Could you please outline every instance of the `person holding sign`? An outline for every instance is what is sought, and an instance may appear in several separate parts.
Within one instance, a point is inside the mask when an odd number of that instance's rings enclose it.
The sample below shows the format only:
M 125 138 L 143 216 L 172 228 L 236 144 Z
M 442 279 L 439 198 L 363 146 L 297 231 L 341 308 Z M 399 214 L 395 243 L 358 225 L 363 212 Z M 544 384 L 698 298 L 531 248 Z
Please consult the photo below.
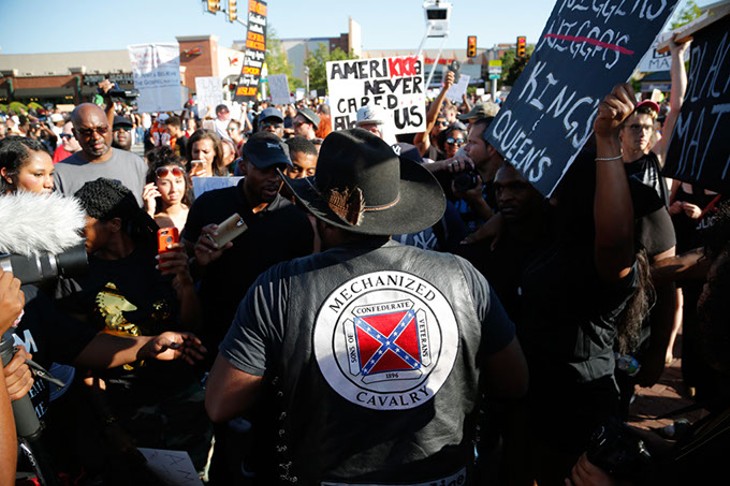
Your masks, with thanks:
M 622 124 L 619 135 L 621 141 L 622 159 L 629 181 L 634 205 L 636 243 L 645 249 L 652 264 L 676 254 L 676 236 L 668 209 L 669 192 L 660 170 L 664 165 L 669 142 L 681 109 L 687 85 L 687 78 L 683 59 L 690 42 L 678 44 L 672 40 L 670 47 L 672 57 L 670 107 L 662 131 L 662 136 L 652 147 L 652 143 L 659 107 L 655 102 L 647 100 L 638 103 L 634 111 Z M 677 329 L 680 312 L 677 308 L 677 291 L 674 283 L 656 285 L 656 302 L 645 325 L 650 328 L 650 336 L 632 352 L 642 365 L 635 377 L 629 377 L 623 372 L 617 373 L 622 391 L 625 416 L 628 412 L 628 406 L 633 393 L 634 383 L 644 387 L 651 386 L 657 382 L 665 366 L 668 346 L 671 341 L 671 334 Z
M 493 181 L 497 205 L 504 223 L 503 232 L 493 251 L 485 244 L 480 266 L 514 320 L 530 371 L 530 385 L 527 400 L 502 408 L 508 418 L 497 423 L 511 424 L 503 431 L 507 469 L 515 482 L 536 480 L 541 484 L 561 484 L 584 449 L 592 433 L 603 421 L 619 414 L 619 397 L 614 376 L 614 345 L 618 338 L 619 316 L 628 307 L 633 308 L 636 290 L 641 286 L 633 242 L 633 213 L 631 196 L 621 157 L 620 125 L 633 111 L 633 92 L 628 85 L 619 85 L 600 103 L 594 125 L 597 151 L 574 164 L 578 169 L 595 170 L 593 181 L 588 177 L 566 179 L 561 190 L 569 195 L 579 193 L 592 203 L 593 210 L 582 213 L 584 206 L 559 198 L 554 206 L 513 166 L 506 162 L 498 170 Z M 490 413 L 500 413 L 498 405 Z

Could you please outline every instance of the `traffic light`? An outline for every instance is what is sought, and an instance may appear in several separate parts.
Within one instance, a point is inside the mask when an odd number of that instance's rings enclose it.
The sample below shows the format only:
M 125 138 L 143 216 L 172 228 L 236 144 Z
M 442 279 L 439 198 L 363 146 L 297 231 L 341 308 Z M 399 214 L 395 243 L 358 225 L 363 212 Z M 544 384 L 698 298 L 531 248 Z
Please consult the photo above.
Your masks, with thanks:
M 207 0 L 207 8 L 208 12 L 213 13 L 220 11 L 220 0 Z
M 467 37 L 467 57 L 470 58 L 476 57 L 477 53 L 477 37 L 472 35 Z
M 524 58 L 526 53 L 526 37 L 524 36 L 518 36 L 517 38 L 516 57 L 519 58 Z
M 234 23 L 237 19 L 237 0 L 228 0 L 228 18 L 229 22 Z

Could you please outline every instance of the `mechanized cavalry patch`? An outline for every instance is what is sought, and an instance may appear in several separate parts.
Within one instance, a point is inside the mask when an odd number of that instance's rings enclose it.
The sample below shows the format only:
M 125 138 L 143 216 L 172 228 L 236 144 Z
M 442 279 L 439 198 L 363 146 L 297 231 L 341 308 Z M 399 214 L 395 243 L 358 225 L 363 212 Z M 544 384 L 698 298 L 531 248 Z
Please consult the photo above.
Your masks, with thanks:
M 356 277 L 343 284 L 330 294 L 320 309 L 314 325 L 314 351 L 319 367 L 330 386 L 345 399 L 357 405 L 376 410 L 401 410 L 414 408 L 432 399 L 442 386 L 453 368 L 458 348 L 458 330 L 453 310 L 444 296 L 430 283 L 411 274 L 395 271 L 382 271 Z

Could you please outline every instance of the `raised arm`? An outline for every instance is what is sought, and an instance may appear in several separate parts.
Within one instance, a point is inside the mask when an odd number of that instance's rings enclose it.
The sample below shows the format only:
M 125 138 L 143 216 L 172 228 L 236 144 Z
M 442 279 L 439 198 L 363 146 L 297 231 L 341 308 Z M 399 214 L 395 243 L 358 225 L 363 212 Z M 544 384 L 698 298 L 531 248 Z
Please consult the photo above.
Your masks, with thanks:
M 427 153 L 430 147 L 430 133 L 434 126 L 448 91 L 454 83 L 455 76 L 453 71 L 449 71 L 446 75 L 443 88 L 436 99 L 432 103 L 427 114 L 426 127 L 425 131 L 416 134 L 414 138 L 414 144 L 418 149 L 421 155 L 423 155 Z
M 621 144 L 618 134 L 621 123 L 632 113 L 634 106 L 634 92 L 627 83 L 615 87 L 598 106 L 598 115 L 594 123 L 594 131 L 596 139 L 596 188 L 594 204 L 595 234 L 594 255 L 596 268 L 601 279 L 608 282 L 616 281 L 628 275 L 635 259 L 633 244 L 633 209 L 631 196 L 622 159 Z
M 684 61 L 684 54 L 690 45 L 691 41 L 680 44 L 676 44 L 674 37 L 670 42 L 671 62 L 670 77 L 671 81 L 670 104 L 670 110 L 666 117 L 664 125 L 662 129 L 662 137 L 655 145 L 653 149 L 654 153 L 658 156 L 660 165 L 663 167 L 670 140 L 683 103 L 687 87 L 687 76 Z

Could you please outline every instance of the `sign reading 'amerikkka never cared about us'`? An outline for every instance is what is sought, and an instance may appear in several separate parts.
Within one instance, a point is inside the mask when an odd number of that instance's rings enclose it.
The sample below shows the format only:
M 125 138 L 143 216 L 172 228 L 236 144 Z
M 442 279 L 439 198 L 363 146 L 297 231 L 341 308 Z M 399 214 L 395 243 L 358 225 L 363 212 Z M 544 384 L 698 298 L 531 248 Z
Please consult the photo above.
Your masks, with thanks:
M 333 130 L 341 130 L 355 127 L 357 109 L 367 104 L 378 105 L 389 118 L 385 123 L 391 127 L 394 134 L 422 132 L 426 126 L 426 105 L 423 72 L 423 58 L 414 56 L 401 57 L 379 58 L 358 60 L 334 61 L 326 63 L 327 80 L 331 106 Z
M 727 129 L 730 119 L 730 14 L 694 34 L 690 55 L 689 83 L 684 102 L 673 132 L 666 159 L 665 175 L 725 194 L 730 193 L 730 140 Z
M 248 21 L 248 26 L 243 64 L 234 95 L 234 101 L 244 102 L 256 100 L 259 88 L 259 84 L 266 53 L 266 38 L 267 4 L 261 0 L 249 0 Z
M 487 140 L 541 192 L 546 195 L 551 194 L 590 136 L 599 103 L 615 84 L 626 81 L 665 23 L 676 6 L 677 0 L 558 0 L 526 68 L 519 78 L 498 115 L 489 128 Z

